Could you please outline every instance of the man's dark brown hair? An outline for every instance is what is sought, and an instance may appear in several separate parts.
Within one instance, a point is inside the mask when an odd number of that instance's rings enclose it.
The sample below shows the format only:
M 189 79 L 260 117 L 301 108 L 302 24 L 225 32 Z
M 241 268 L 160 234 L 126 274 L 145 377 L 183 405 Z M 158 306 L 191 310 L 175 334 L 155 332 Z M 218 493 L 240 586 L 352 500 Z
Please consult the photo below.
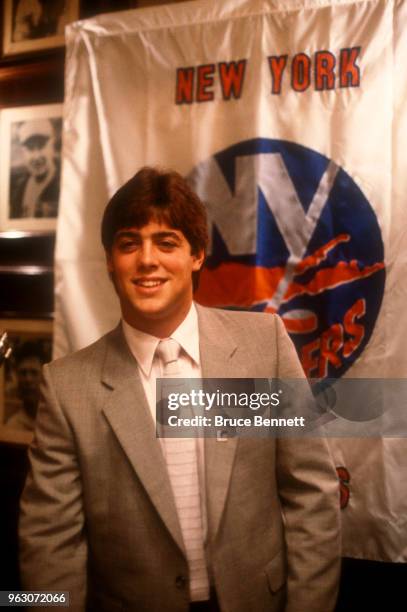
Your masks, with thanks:
M 111 251 L 116 233 L 122 229 L 132 227 L 141 228 L 151 221 L 162 222 L 173 228 L 182 232 L 190 245 L 192 254 L 197 256 L 201 251 L 206 249 L 208 238 L 207 220 L 205 207 L 199 198 L 192 190 L 186 181 L 179 173 L 148 167 L 143 167 L 115 193 L 107 205 L 102 222 L 101 233 L 103 246 L 108 253 Z

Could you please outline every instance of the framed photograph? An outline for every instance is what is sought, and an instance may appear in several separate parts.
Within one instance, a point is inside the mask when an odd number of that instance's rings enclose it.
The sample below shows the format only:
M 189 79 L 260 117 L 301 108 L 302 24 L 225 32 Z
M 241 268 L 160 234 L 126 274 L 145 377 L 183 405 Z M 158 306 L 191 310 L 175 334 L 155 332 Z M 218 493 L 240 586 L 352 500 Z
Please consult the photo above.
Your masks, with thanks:
M 0 117 L 1 142 L 0 157 L 0 231 L 16 230 L 27 231 L 46 231 L 55 230 L 58 211 L 60 180 L 62 113 L 62 104 L 50 104 L 6 109 L 2 110 Z
M 12 349 L 11 355 L 3 364 L 0 370 L 0 441 L 23 443 L 30 442 L 38 406 L 41 401 L 42 366 L 51 360 L 52 338 L 52 321 L 48 320 L 18 319 L 0 319 L 0 332 L 7 332 L 8 341 Z
M 64 29 L 67 24 L 79 18 L 79 0 L 4 0 L 3 31 L 3 55 L 7 55 L 35 51 L 64 46 Z

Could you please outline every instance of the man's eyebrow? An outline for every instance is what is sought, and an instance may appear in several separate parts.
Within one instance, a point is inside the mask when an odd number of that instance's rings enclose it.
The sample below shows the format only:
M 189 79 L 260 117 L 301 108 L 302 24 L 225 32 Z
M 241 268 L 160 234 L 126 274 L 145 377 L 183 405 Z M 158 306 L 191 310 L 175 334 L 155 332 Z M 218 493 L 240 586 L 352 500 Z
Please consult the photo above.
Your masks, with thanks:
M 172 231 L 161 231 L 163 232 L 158 232 L 153 234 L 154 239 L 161 239 L 170 238 L 174 239 L 178 242 L 182 241 L 181 240 L 179 236 L 176 232 Z
M 151 235 L 154 240 L 159 240 L 167 238 L 171 238 L 176 240 L 177 242 L 181 242 L 181 239 L 177 232 L 169 230 L 164 231 L 156 232 Z M 117 232 L 115 236 L 115 240 L 122 238 L 133 238 L 138 237 L 142 234 L 139 230 L 134 230 L 124 229 Z
M 114 238 L 115 240 L 124 237 L 134 237 L 139 235 L 140 233 L 139 231 L 131 230 L 120 230 L 115 234 Z

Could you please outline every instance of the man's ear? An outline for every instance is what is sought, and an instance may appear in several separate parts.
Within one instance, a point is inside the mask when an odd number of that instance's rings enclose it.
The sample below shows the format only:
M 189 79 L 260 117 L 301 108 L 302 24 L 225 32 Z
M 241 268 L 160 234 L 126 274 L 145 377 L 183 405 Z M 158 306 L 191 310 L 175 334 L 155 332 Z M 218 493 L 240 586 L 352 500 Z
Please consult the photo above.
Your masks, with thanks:
M 193 255 L 193 260 L 194 258 L 193 265 L 193 271 L 199 271 L 201 268 L 203 264 L 205 257 L 205 252 L 202 248 L 198 253 Z
M 107 269 L 110 279 L 111 280 L 113 280 L 113 266 L 111 253 L 106 250 L 105 252 L 105 256 Z

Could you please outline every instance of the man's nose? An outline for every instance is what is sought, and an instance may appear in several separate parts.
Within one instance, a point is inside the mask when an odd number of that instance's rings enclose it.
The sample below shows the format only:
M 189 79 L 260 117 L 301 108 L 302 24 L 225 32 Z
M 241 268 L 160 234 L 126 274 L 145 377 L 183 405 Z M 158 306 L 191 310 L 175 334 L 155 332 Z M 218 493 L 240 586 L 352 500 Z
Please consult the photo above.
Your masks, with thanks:
M 155 247 L 151 242 L 146 242 L 141 245 L 139 250 L 138 265 L 144 268 L 153 268 L 158 265 L 157 258 L 157 252 Z

